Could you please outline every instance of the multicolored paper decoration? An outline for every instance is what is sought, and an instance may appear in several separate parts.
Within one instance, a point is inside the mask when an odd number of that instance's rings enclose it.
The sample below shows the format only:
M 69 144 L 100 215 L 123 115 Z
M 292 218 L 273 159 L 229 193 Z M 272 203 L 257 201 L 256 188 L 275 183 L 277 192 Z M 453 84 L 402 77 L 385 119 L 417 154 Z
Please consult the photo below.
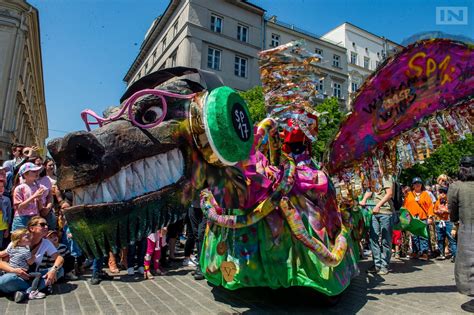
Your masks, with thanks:
M 309 52 L 304 48 L 305 44 L 304 40 L 299 40 L 267 50 L 260 52 L 260 70 L 267 111 L 273 119 L 277 121 L 279 125 L 289 131 L 294 127 L 298 127 L 312 141 L 316 141 L 317 131 L 317 118 L 320 114 L 313 109 L 318 92 L 317 86 L 322 75 L 316 66 L 320 59 L 319 55 Z M 288 124 L 289 119 L 293 122 Z

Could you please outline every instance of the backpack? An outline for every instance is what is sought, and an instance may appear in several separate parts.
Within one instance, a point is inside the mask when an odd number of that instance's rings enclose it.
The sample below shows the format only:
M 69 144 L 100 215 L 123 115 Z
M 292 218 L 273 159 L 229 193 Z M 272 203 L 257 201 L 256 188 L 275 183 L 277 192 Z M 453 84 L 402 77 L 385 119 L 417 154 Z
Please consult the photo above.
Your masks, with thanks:
M 402 207 L 404 202 L 403 197 L 402 187 L 398 181 L 394 180 L 393 182 L 392 193 L 392 202 L 395 212 L 399 212 L 400 208 Z
M 403 205 L 404 201 L 402 189 L 400 183 L 396 180 L 393 181 L 392 192 L 392 198 L 391 200 L 394 212 L 393 217 L 392 215 L 393 221 L 393 225 L 396 226 L 400 224 L 400 209 Z

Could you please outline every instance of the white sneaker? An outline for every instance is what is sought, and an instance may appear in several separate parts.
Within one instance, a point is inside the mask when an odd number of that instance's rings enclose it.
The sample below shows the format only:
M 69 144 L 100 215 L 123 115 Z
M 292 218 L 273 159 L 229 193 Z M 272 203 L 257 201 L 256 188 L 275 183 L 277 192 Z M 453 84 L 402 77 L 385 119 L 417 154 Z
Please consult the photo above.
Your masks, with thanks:
M 138 269 L 138 273 L 142 275 L 144 275 L 144 267 L 139 267 Z
M 74 281 L 80 279 L 73 273 L 75 272 L 70 271 L 72 272 L 70 272 L 66 274 L 65 275 L 65 279 L 70 281 Z
M 46 295 L 44 293 L 37 291 L 39 290 L 34 290 L 29 293 L 28 298 L 30 300 L 37 299 L 41 299 L 45 298 Z
M 134 269 L 135 268 L 131 267 L 127 269 L 127 273 L 129 276 L 133 276 L 135 274 Z
M 183 266 L 187 266 L 194 267 L 196 266 L 196 264 L 193 260 L 189 258 L 185 258 L 183 261 Z

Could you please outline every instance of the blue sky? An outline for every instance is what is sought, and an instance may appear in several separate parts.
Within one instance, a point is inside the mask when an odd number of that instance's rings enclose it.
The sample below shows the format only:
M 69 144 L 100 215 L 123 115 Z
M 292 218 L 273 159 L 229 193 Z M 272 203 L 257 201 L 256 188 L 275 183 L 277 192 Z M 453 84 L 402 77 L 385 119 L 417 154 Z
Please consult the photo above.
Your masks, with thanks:
M 169 2 L 165 0 L 29 0 L 39 11 L 45 90 L 50 138 L 65 136 L 66 132 L 85 129 L 79 113 L 84 109 L 89 107 L 99 113 L 108 106 L 117 104 L 126 87 L 122 80 L 137 54 L 146 32 L 154 19 L 163 12 Z M 399 43 L 416 33 L 427 31 L 441 31 L 451 34 L 459 34 L 474 38 L 474 0 L 429 1 L 411 0 L 386 1 L 364 0 L 252 0 L 253 3 L 266 9 L 268 15 L 276 15 L 279 20 L 321 35 L 342 23 L 347 21 L 374 33 L 386 37 Z M 459 6 L 468 7 L 468 25 L 457 26 L 451 25 L 437 25 L 435 15 L 438 6 Z

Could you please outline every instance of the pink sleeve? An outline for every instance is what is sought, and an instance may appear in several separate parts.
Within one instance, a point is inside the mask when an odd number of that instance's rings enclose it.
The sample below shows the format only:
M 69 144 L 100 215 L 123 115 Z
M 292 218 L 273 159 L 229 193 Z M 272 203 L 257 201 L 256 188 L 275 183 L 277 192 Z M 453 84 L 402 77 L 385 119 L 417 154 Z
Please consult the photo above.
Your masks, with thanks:
M 13 198 L 14 202 L 13 202 L 15 206 L 25 201 L 25 197 L 23 187 L 20 185 L 15 188 Z

